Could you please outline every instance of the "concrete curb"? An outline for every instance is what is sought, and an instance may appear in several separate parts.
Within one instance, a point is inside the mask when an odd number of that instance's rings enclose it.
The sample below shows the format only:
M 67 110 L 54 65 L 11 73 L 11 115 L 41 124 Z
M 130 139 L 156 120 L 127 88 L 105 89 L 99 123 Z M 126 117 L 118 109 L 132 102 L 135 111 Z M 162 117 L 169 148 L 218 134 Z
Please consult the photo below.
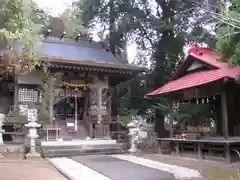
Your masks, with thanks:
M 70 180 L 75 180 L 73 179 L 65 172 L 60 168 L 52 163 L 49 158 L 45 158 L 46 161 L 50 164 L 63 176 L 67 179 Z

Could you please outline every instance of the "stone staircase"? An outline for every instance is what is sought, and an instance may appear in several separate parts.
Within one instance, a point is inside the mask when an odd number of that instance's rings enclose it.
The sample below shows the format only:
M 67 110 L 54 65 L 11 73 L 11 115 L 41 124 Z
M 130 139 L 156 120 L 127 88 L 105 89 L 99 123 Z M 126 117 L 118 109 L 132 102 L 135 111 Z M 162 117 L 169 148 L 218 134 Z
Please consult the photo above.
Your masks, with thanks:
M 74 127 L 69 128 L 69 126 L 68 128 L 65 121 L 60 121 L 58 122 L 57 123 L 57 127 L 60 127 L 61 128 L 60 133 L 60 139 L 67 140 L 73 140 L 78 139 L 78 140 L 82 139 L 86 139 L 88 137 L 88 133 L 86 129 L 86 127 L 83 121 L 78 121 L 77 126 L 78 124 L 78 130 L 76 131 L 75 132 Z

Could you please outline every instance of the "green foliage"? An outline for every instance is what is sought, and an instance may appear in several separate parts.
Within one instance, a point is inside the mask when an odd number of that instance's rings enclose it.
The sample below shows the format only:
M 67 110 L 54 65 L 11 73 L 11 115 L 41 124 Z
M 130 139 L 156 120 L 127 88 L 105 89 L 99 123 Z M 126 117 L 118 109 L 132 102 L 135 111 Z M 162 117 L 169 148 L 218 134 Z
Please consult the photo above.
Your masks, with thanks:
M 13 47 L 16 40 L 18 41 L 23 49 L 20 55 L 24 57 L 24 63 L 31 69 L 35 67 L 35 65 L 39 65 L 38 56 L 39 37 L 39 33 L 43 25 L 37 22 L 39 18 L 35 13 L 33 8 L 36 7 L 31 0 L 2 0 L 0 7 L 0 39 L 1 47 L 7 47 L 7 44 Z M 13 58 L 15 64 L 20 64 L 19 58 Z M 12 52 L 13 56 L 16 52 Z
M 217 35 L 217 41 L 216 46 L 219 51 L 231 57 L 231 65 L 238 66 L 240 63 L 240 25 L 239 27 L 240 19 L 240 13 L 239 15 L 240 9 L 240 2 L 236 0 L 232 2 L 232 6 L 227 9 L 225 8 L 222 9 L 221 13 L 217 14 L 216 13 L 215 19 L 216 17 L 218 21 L 218 25 L 216 29 Z

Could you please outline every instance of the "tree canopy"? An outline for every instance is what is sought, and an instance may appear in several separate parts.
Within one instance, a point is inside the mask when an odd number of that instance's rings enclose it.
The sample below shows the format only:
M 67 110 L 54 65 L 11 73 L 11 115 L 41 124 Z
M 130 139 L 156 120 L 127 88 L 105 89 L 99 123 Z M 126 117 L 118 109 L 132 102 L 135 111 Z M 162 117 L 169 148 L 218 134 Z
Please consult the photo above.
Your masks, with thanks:
M 6 49 L 8 44 L 8 51 L 12 51 L 11 56 L 12 63 L 20 64 L 20 59 L 14 57 L 15 53 L 13 48 L 15 42 L 18 41 L 23 49 L 20 56 L 23 56 L 22 63 L 26 65 L 30 68 L 32 68 L 39 63 L 38 60 L 38 51 L 39 33 L 41 32 L 42 28 L 46 22 L 42 17 L 44 13 L 41 9 L 37 7 L 37 5 L 30 0 L 2 0 L 0 7 L 0 39 L 1 49 Z
M 220 13 L 216 14 L 215 17 L 218 21 L 218 25 L 216 29 L 217 37 L 217 41 L 216 48 L 221 52 L 231 57 L 231 65 L 238 66 L 240 63 L 240 25 L 239 27 L 240 19 L 240 3 L 238 0 L 234 0 L 231 4 L 229 4 L 223 8 L 222 8 Z

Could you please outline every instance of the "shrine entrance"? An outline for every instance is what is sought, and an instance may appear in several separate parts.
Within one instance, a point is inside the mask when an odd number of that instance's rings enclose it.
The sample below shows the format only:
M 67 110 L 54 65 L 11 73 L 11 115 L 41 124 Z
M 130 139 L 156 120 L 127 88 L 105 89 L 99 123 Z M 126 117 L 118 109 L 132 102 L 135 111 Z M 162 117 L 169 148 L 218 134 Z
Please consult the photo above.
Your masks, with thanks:
M 63 138 L 69 135 L 76 135 L 76 138 L 84 138 L 88 135 L 86 129 L 89 129 L 85 123 L 84 125 L 84 113 L 86 110 L 86 105 L 85 107 L 86 102 L 85 91 L 83 87 L 86 87 L 82 84 L 80 88 L 80 85 L 74 84 L 62 83 L 62 87 L 55 89 L 55 93 L 54 96 L 55 102 L 53 106 L 53 114 L 54 124 L 58 126 L 61 130 L 61 135 Z

